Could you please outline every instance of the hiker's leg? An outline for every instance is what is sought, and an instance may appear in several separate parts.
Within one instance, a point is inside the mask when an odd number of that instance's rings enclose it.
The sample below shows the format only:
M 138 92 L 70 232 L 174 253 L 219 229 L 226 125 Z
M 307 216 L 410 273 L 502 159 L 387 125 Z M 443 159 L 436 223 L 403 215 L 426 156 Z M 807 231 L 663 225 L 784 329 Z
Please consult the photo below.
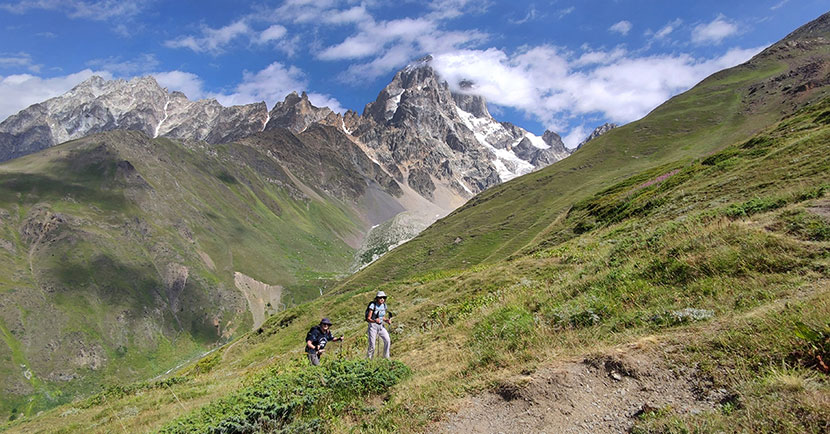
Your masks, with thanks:
M 375 344 L 377 336 L 377 331 L 374 324 L 368 323 L 368 347 L 367 358 L 372 359 L 375 349 Z
M 306 353 L 308 354 L 308 358 L 312 365 L 314 366 L 318 366 L 320 363 L 319 356 L 315 353 Z
M 388 359 L 390 356 L 390 351 L 391 341 L 387 329 L 381 326 L 379 332 L 380 337 L 384 344 L 384 357 Z

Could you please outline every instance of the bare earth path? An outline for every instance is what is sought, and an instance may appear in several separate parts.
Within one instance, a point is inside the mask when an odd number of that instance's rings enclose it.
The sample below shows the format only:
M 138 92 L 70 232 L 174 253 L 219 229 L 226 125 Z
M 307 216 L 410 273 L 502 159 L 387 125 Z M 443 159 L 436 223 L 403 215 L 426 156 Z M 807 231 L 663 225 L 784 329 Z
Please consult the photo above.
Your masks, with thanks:
M 677 413 L 699 412 L 711 409 L 730 396 L 724 389 L 703 392 L 694 371 L 667 366 L 658 351 L 633 345 L 612 354 L 574 361 L 565 361 L 536 372 L 520 386 L 504 386 L 495 393 L 487 393 L 466 399 L 455 414 L 437 428 L 436 432 L 455 433 L 620 433 L 630 429 L 639 414 L 669 406 Z
M 432 427 L 432 433 L 616 433 L 629 431 L 640 414 L 670 407 L 672 412 L 678 414 L 696 413 L 713 409 L 734 399 L 734 395 L 726 389 L 716 389 L 693 368 L 675 365 L 669 362 L 671 353 L 677 351 L 681 342 L 703 335 L 713 335 L 731 325 L 736 319 L 762 315 L 796 300 L 818 293 L 829 293 L 830 280 L 822 279 L 799 289 L 789 297 L 776 300 L 735 317 L 718 319 L 702 325 L 697 331 L 644 338 L 636 342 L 615 348 L 600 355 L 573 360 L 558 361 L 493 392 L 488 392 L 466 398 L 459 406 L 457 411 Z

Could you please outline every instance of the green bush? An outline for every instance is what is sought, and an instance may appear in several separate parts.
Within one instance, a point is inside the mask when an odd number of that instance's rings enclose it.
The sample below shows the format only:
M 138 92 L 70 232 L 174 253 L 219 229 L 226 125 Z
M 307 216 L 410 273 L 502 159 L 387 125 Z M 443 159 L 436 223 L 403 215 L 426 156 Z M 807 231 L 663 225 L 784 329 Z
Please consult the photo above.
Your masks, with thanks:
M 770 197 L 766 198 L 755 198 L 740 204 L 733 204 L 725 209 L 724 214 L 729 217 L 733 218 L 750 216 L 759 213 L 783 207 L 787 204 L 787 200 L 780 197 Z
M 826 241 L 830 240 L 830 225 L 819 216 L 800 210 L 784 212 L 780 218 L 786 232 L 801 239 L 813 241 Z
M 807 367 L 814 367 L 822 372 L 830 374 L 830 323 L 822 327 L 811 327 L 799 321 L 795 325 L 795 336 L 799 338 L 806 345 L 802 345 L 802 348 L 793 353 L 791 357 L 799 361 Z
M 386 360 L 330 360 L 317 367 L 302 364 L 281 370 L 276 367 L 253 379 L 249 385 L 236 392 L 173 421 L 164 426 L 159 432 L 164 433 L 232 433 L 273 432 L 326 432 L 326 419 L 344 411 L 351 402 L 363 399 L 369 394 L 383 393 L 411 373 L 410 369 L 401 362 Z

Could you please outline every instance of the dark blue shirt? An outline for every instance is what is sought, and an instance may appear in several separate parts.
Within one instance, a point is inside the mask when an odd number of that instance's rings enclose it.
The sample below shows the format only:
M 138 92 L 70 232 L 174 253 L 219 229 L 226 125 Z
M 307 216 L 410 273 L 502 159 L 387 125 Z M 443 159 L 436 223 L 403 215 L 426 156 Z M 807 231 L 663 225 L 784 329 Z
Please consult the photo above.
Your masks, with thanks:
M 332 341 L 333 337 L 330 331 L 324 332 L 323 331 L 320 325 L 318 325 L 311 328 L 306 337 L 306 344 L 310 340 L 315 347 L 319 344 L 322 338 L 325 337 L 327 341 Z M 306 345 L 306 351 L 309 352 L 315 351 Z

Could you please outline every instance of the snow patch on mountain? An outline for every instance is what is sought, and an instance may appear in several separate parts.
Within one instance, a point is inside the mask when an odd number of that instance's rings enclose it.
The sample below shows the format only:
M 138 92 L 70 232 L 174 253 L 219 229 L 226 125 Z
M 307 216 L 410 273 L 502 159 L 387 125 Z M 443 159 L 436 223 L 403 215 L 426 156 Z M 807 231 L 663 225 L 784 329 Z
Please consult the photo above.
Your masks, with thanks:
M 522 140 L 517 140 L 510 146 L 501 150 L 491 144 L 491 138 L 497 134 L 505 136 L 509 134 L 501 124 L 491 118 L 485 118 L 477 117 L 471 113 L 467 112 L 456 106 L 456 111 L 464 123 L 473 133 L 478 142 L 497 158 L 491 161 L 496 168 L 500 177 L 503 182 L 524 174 L 529 173 L 534 170 L 534 166 L 530 163 L 518 157 L 511 149 Z
M 386 116 L 386 120 L 391 119 L 399 106 L 404 90 L 400 89 L 398 94 L 393 95 L 386 101 L 385 110 Z
M 540 149 L 549 149 L 550 147 L 543 139 L 543 138 L 535 135 L 535 134 L 529 132 L 525 134 L 525 136 L 533 146 Z

